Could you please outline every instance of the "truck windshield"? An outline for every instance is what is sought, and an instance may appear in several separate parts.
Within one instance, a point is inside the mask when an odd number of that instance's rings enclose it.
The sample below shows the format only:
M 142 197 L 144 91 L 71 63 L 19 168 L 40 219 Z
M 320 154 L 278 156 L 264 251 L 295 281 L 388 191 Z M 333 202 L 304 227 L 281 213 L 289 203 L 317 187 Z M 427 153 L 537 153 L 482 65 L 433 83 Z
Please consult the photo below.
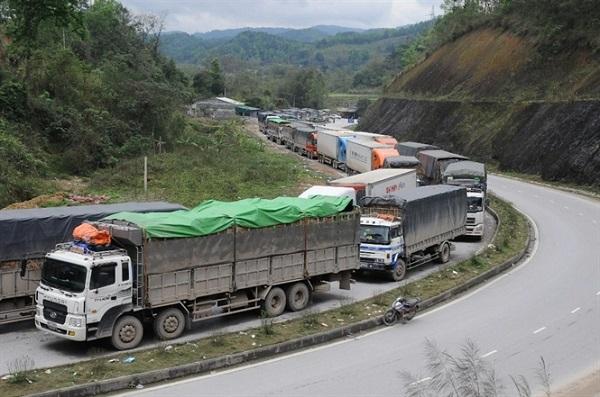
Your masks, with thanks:
M 467 197 L 467 202 L 468 206 L 467 208 L 467 212 L 473 213 L 474 212 L 481 212 L 483 209 L 483 199 L 480 197 Z
M 361 243 L 373 244 L 388 245 L 390 241 L 389 238 L 389 227 L 384 226 L 364 225 L 360 225 L 360 235 Z
M 69 292 L 76 293 L 82 292 L 85 288 L 86 276 L 87 271 L 85 267 L 66 262 L 59 261 L 52 259 L 46 259 L 43 265 L 41 282 L 46 285 Z

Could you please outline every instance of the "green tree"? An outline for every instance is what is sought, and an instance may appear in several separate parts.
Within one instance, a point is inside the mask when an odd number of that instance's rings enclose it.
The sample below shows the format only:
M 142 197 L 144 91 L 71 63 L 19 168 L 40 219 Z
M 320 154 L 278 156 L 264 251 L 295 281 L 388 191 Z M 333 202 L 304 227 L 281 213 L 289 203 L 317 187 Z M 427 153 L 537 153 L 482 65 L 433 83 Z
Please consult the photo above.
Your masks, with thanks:
M 210 89 L 211 93 L 215 95 L 219 95 L 223 94 L 225 87 L 225 83 L 224 79 L 219 62 L 216 58 L 211 61 L 209 72 L 210 80 Z

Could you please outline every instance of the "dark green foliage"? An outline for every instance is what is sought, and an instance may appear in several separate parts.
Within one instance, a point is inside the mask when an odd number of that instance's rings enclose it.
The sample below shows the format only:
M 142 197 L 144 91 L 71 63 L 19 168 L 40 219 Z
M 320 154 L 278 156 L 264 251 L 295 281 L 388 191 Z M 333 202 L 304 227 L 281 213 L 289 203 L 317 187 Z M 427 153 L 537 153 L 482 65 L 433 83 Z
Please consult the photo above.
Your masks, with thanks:
M 191 98 L 188 79 L 176 68 L 174 63 L 158 54 L 156 48 L 159 32 L 156 20 L 134 17 L 116 0 L 97 0 L 91 7 L 86 2 L 73 0 L 5 1 L 0 3 L 4 21 L 0 26 L 10 40 L 4 42 L 0 59 L 0 111 L 3 159 L 11 159 L 6 165 L 2 164 L 2 191 L 0 195 L 0 207 L 11 202 L 27 199 L 36 193 L 37 180 L 44 175 L 88 174 L 96 169 L 113 165 L 123 157 L 139 155 L 153 150 L 154 142 L 160 139 L 167 144 L 163 148 L 170 148 L 184 128 L 181 109 Z
M 322 108 L 324 104 L 326 92 L 324 76 L 317 69 L 301 69 L 291 73 L 280 88 L 279 97 L 284 98 L 293 106 L 299 107 Z

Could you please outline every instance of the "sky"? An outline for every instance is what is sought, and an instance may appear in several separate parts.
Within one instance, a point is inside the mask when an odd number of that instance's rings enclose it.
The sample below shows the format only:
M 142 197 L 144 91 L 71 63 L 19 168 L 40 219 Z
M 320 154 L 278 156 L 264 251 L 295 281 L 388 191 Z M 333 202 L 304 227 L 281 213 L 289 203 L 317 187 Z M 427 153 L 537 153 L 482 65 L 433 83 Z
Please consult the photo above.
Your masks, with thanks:
M 432 5 L 436 15 L 441 14 L 440 5 L 443 0 L 271 0 L 121 0 L 122 4 L 135 14 L 154 14 L 165 18 L 165 31 L 204 32 L 213 30 L 246 27 L 278 27 L 303 28 L 318 25 L 334 25 L 361 28 L 397 27 L 429 19 L 432 12 Z

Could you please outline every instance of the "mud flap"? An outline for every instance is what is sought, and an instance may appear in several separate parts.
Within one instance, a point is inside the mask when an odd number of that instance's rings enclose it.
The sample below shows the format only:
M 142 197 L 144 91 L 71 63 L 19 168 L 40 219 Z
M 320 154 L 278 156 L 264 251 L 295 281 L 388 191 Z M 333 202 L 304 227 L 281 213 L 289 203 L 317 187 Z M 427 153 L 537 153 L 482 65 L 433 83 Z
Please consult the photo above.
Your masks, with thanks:
M 340 273 L 339 288 L 339 289 L 346 290 L 350 290 L 351 282 L 351 271 L 345 271 Z

